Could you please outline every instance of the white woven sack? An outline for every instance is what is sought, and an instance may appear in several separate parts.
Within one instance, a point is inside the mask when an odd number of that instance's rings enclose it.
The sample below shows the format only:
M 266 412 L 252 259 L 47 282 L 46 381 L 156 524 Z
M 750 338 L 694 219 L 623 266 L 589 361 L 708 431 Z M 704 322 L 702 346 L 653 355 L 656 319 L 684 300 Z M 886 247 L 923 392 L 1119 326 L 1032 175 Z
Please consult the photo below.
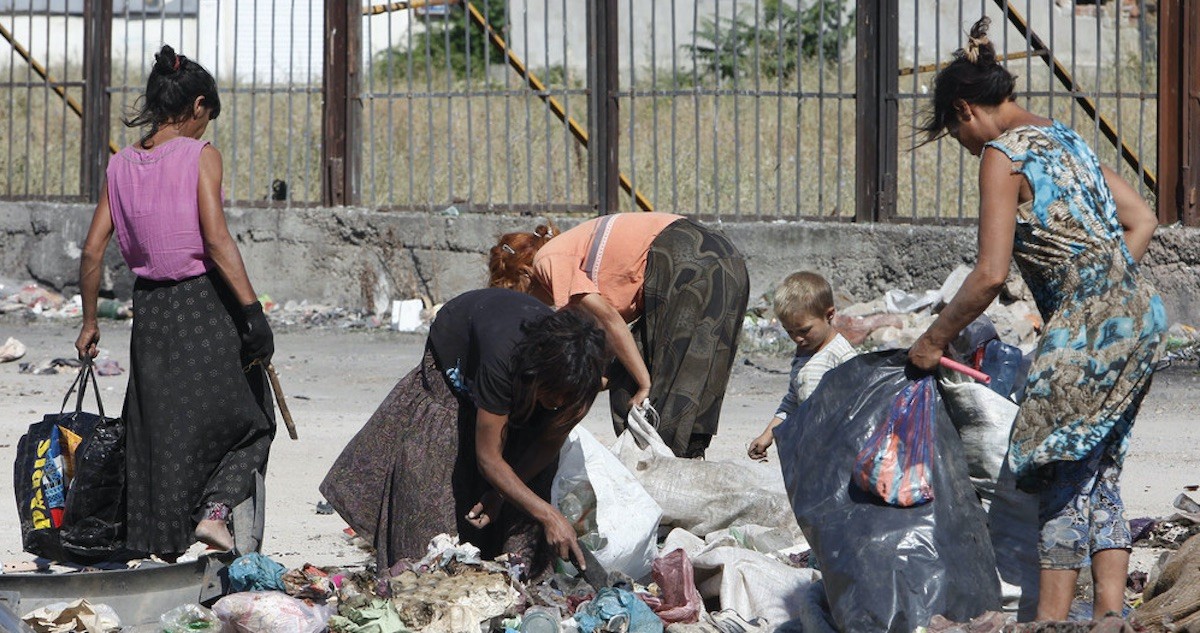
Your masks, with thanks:
M 584 480 L 590 482 L 596 498 L 596 518 L 597 532 L 608 541 L 605 546 L 594 552 L 597 560 L 608 572 L 619 571 L 636 580 L 648 575 L 657 552 L 656 544 L 658 527 L 662 514 L 661 508 L 623 464 L 586 429 L 576 426 L 571 432 L 560 453 L 558 470 L 551 491 L 551 501 L 557 507 L 562 496 Z

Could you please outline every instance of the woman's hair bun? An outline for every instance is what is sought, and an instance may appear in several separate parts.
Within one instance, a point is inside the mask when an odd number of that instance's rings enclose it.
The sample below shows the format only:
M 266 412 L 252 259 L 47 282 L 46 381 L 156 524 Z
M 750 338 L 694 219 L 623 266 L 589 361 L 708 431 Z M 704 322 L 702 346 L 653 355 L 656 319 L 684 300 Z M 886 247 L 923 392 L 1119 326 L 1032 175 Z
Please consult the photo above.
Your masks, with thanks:
M 962 57 L 973 64 L 988 64 L 996 62 L 995 48 L 987 34 L 991 21 L 989 17 L 985 16 L 977 21 L 970 30 L 967 43 L 962 52 Z
M 163 74 L 170 74 L 178 70 L 180 65 L 180 58 L 171 46 L 167 45 L 163 45 L 158 53 L 154 54 L 155 62 L 153 71 Z

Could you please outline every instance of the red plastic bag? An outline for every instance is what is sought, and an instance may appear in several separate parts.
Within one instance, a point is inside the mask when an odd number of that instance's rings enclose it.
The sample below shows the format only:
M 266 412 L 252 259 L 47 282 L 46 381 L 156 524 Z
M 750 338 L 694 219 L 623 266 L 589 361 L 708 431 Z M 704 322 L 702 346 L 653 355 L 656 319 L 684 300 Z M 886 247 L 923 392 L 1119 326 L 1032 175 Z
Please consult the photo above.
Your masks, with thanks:
M 696 623 L 704 607 L 703 602 L 694 581 L 694 567 L 683 549 L 676 549 L 654 560 L 652 564 L 652 578 L 659 587 L 661 594 L 661 605 L 653 607 L 655 612 L 665 624 L 682 623 Z
M 934 397 L 932 376 L 927 376 L 909 384 L 894 400 L 887 414 L 871 435 L 856 459 L 853 478 L 860 489 L 877 496 L 890 505 L 901 507 L 917 506 L 933 500 L 934 494 L 931 484 L 934 443 L 933 412 Z

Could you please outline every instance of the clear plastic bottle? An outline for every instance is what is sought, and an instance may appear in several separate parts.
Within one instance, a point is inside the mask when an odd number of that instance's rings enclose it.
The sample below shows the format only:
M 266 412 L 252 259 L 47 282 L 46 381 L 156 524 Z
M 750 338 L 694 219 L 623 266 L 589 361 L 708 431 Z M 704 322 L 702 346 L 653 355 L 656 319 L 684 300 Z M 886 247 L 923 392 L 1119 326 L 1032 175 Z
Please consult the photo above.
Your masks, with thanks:
M 995 338 L 986 344 L 980 369 L 991 377 L 990 388 L 1006 398 L 1012 398 L 1014 393 L 1020 385 L 1016 384 L 1020 376 L 1023 358 L 1020 349 Z

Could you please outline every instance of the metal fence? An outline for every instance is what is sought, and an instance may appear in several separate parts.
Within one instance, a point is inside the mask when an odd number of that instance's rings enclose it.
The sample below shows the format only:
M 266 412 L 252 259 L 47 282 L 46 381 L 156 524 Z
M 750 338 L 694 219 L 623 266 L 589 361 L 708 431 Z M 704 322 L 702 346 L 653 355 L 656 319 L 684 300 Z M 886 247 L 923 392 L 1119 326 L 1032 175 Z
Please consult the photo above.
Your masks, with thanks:
M 205 65 L 216 76 L 224 107 L 208 136 L 225 155 L 225 195 L 232 203 L 287 205 L 352 204 L 383 209 L 592 214 L 602 210 L 655 209 L 719 220 L 823 219 L 956 222 L 976 216 L 976 161 L 949 138 L 919 147 L 916 136 L 935 71 L 960 46 L 971 23 L 984 13 L 993 17 L 992 38 L 1018 81 L 1018 98 L 1024 106 L 1072 125 L 1148 199 L 1155 200 L 1160 166 L 1174 174 L 1187 161 L 1168 151 L 1172 165 L 1159 165 L 1159 145 L 1175 146 L 1174 138 L 1159 139 L 1159 4 L 1182 5 L 1180 0 L 1056 0 L 417 0 L 389 3 L 317 0 L 0 0 L 0 179 L 0 198 L 95 199 L 106 154 L 137 139 L 122 123 L 143 88 L 154 50 L 166 42 Z

